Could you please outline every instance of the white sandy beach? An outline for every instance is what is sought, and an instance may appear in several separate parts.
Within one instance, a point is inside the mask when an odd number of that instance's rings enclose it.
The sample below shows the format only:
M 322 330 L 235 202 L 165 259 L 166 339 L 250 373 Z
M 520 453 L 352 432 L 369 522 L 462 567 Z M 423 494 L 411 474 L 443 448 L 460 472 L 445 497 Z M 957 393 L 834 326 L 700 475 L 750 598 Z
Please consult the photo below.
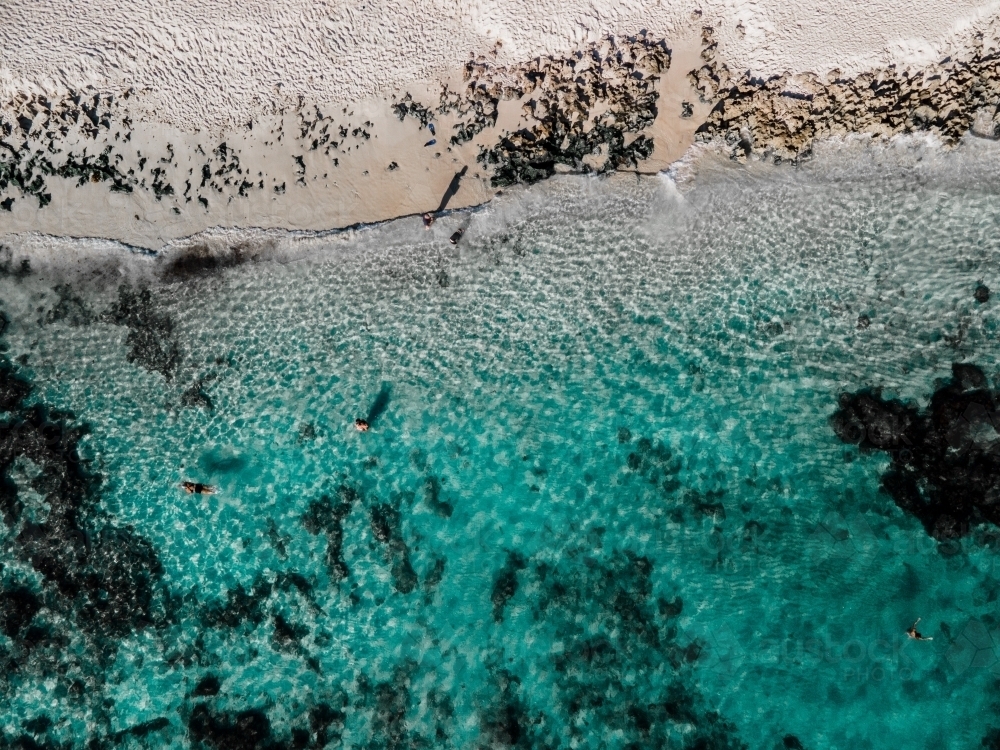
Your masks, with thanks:
M 645 77 L 656 95 L 655 121 L 625 132 L 624 148 L 640 136 L 651 139 L 653 151 L 637 162 L 607 166 L 608 148 L 601 146 L 577 162 L 580 168 L 661 171 L 684 155 L 715 102 L 694 90 L 690 73 L 711 59 L 735 75 L 825 74 L 836 69 L 843 78 L 893 64 L 916 69 L 975 46 L 991 49 L 1000 4 L 934 1 L 914 5 L 893 0 L 837 8 L 817 1 L 680 3 L 675 0 L 536 2 L 261 2 L 89 4 L 85 10 L 64 0 L 42 4 L 17 0 L 5 4 L 5 22 L 0 29 L 0 113 L 8 159 L 18 159 L 22 183 L 43 173 L 45 185 L 32 193 L 14 179 L 0 194 L 0 235 L 27 233 L 111 238 L 152 249 L 212 227 L 251 227 L 319 230 L 480 203 L 494 195 L 498 186 L 481 155 L 509 134 L 538 124 L 538 92 L 494 95 L 498 103 L 460 143 L 450 137 L 468 125 L 470 108 L 487 82 L 501 92 L 505 80 L 521 80 L 534 59 L 550 59 L 546 80 L 572 81 L 580 66 L 558 70 L 564 57 L 599 56 L 597 76 L 613 94 L 631 76 Z M 662 71 L 617 61 L 602 40 L 641 34 L 670 50 L 669 68 Z M 581 132 L 622 117 L 602 100 L 586 104 Z M 392 107 L 406 97 L 431 111 L 433 131 L 413 113 L 403 117 Z M 466 64 L 479 60 L 479 78 L 469 84 Z M 88 172 L 102 153 L 109 164 L 99 173 Z M 547 104 L 560 107 L 566 98 L 558 90 Z M 125 181 L 126 189 L 108 190 L 111 179 Z M 68 160 L 84 166 L 52 172 Z

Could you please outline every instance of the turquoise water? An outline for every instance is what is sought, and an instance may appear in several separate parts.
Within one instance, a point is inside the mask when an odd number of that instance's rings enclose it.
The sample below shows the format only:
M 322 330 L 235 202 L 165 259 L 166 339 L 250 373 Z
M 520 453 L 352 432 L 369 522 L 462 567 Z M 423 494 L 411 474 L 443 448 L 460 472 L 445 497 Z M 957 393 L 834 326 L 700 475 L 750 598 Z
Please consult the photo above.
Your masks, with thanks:
M 2 584 L 24 586 L 38 597 L 36 645 L 23 643 L 28 625 L 1 639 L 0 732 L 54 747 L 83 747 L 95 737 L 107 747 L 653 747 L 972 748 L 997 724 L 997 544 L 983 528 L 943 547 L 878 489 L 889 458 L 841 443 L 829 425 L 840 394 L 871 386 L 923 406 L 955 362 L 975 362 L 998 387 L 997 304 L 973 299 L 978 283 L 1000 288 L 1000 158 L 984 145 L 945 155 L 918 143 L 882 149 L 857 146 L 824 153 L 800 167 L 708 163 L 680 190 L 667 178 L 560 179 L 502 197 L 478 212 L 445 216 L 427 233 L 415 218 L 339 235 L 269 238 L 265 249 L 278 257 L 179 279 L 157 277 L 148 259 L 123 259 L 125 273 L 47 269 L 0 278 L 9 359 L 35 388 L 28 400 L 75 414 L 63 421 L 90 427 L 78 446 L 87 473 L 102 477 L 81 514 L 89 545 L 106 528 L 130 529 L 156 552 L 146 619 L 116 630 L 84 623 L 80 601 L 48 581 L 18 540 L 28 523 L 44 523 L 52 504 L 32 462 L 21 458 L 8 472 L 24 508 L 1 527 Z M 173 365 L 130 358 L 130 326 L 113 321 L 121 279 L 148 289 L 162 350 L 177 346 Z M 182 479 L 216 484 L 215 495 L 185 495 Z M 907 640 L 904 630 L 919 617 L 927 642 Z M 446 240 L 458 225 L 469 225 L 461 245 Z M 361 434 L 351 423 L 370 414 L 371 430 Z

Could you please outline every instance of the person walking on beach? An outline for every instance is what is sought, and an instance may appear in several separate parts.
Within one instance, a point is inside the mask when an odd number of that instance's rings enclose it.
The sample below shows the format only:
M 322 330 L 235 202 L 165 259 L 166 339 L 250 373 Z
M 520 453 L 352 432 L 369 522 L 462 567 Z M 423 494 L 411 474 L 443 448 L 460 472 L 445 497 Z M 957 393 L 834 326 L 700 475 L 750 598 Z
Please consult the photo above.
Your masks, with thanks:
M 906 632 L 907 636 L 912 639 L 920 641 L 930 641 L 934 639 L 931 637 L 924 637 L 916 628 L 921 619 L 919 617 Z

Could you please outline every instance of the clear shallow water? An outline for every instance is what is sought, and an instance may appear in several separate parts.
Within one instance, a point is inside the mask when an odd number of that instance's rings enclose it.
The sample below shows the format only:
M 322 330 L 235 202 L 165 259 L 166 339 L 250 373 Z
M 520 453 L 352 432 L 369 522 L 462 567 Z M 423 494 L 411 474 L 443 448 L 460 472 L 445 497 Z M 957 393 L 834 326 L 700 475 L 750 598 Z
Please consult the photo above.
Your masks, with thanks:
M 36 388 L 30 399 L 70 411 L 91 429 L 79 449 L 103 480 L 86 515 L 91 527 L 129 527 L 151 545 L 163 568 L 154 582 L 153 623 L 113 637 L 74 625 L 73 604 L 42 606 L 33 619 L 50 640 L 30 649 L 0 635 L 6 657 L 0 729 L 12 739 L 34 718 L 35 739 L 81 746 L 93 736 L 114 745 L 252 747 L 260 718 L 243 716 L 242 745 L 225 745 L 239 713 L 258 708 L 270 724 L 269 743 L 318 746 L 325 714 L 329 746 L 523 747 L 732 746 L 828 748 L 976 746 L 996 720 L 997 554 L 981 533 L 943 550 L 877 488 L 889 459 L 840 442 L 828 424 L 840 393 L 870 386 L 923 405 L 954 362 L 976 362 L 998 387 L 997 302 L 977 303 L 972 294 L 980 281 L 1000 289 L 1000 184 L 995 181 L 997 154 L 976 144 L 949 156 L 913 144 L 878 150 L 857 146 L 822 155 L 802 168 L 708 165 L 682 195 L 667 179 L 562 179 L 502 198 L 476 215 L 446 217 L 429 234 L 410 219 L 343 236 L 281 240 L 300 260 L 244 265 L 185 280 L 149 283 L 153 314 L 169 318 L 180 359 L 169 380 L 129 359 L 129 328 L 99 317 L 120 299 L 114 279 L 71 280 L 77 315 L 54 315 L 63 278 L 43 273 L 0 279 L 9 356 Z M 33 467 L 22 461 L 13 472 L 25 509 L 5 530 L 2 581 L 43 593 L 51 588 L 15 543 L 28 520 L 45 521 L 45 493 L 30 489 Z M 304 522 L 323 497 L 350 504 L 337 521 Z M 177 487 L 183 478 L 216 484 L 215 496 L 188 496 Z M 221 682 L 216 696 L 195 695 L 198 682 L 211 673 Z M 910 642 L 903 632 L 918 616 L 930 642 Z M 346 579 L 327 557 L 339 530 Z M 350 424 L 380 402 L 368 434 Z M 459 222 L 472 222 L 459 247 L 446 241 Z M 224 607 L 242 589 L 245 605 Z

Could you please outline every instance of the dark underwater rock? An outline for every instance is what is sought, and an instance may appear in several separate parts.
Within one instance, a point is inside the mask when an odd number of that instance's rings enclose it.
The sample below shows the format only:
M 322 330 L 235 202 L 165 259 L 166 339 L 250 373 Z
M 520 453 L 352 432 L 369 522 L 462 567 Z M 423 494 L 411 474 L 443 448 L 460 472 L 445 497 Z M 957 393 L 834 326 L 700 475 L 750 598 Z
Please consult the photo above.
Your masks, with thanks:
M 312 502 L 302 519 L 303 525 L 308 532 L 314 535 L 325 532 L 328 541 L 327 552 L 327 566 L 333 581 L 342 581 L 349 577 L 350 571 L 342 555 L 343 541 L 343 523 L 360 495 L 355 489 L 342 484 L 338 489 L 338 502 L 334 503 L 330 497 L 324 495 L 320 500 Z
M 162 566 L 154 546 L 128 526 L 118 526 L 100 507 L 101 479 L 79 455 L 79 442 L 88 430 L 69 413 L 53 410 L 43 403 L 28 403 L 32 384 L 6 359 L 0 356 L 0 518 L 8 530 L 0 567 L 26 565 L 38 573 L 38 582 L 25 583 L 8 574 L 0 591 L 0 629 L 9 641 L 0 650 L 0 681 L 5 692 L 12 686 L 11 680 L 54 678 L 55 689 L 92 709 L 105 699 L 105 670 L 113 663 L 120 639 L 141 628 L 161 626 L 175 616 L 176 608 L 162 582 Z M 113 748 L 126 737 L 140 738 L 167 727 L 167 720 L 160 718 L 117 733 L 80 739 L 73 747 Z M 71 746 L 48 741 L 42 716 L 25 726 L 31 734 L 12 737 L 0 735 L 0 747 L 67 748 Z M 47 512 L 42 516 L 27 512 L 21 493 L 38 495 Z M 30 477 L 22 468 L 30 461 Z
M 208 606 L 202 616 L 203 623 L 209 627 L 215 627 L 236 628 L 247 622 L 254 626 L 259 625 L 265 618 L 263 607 L 263 601 L 269 597 L 273 587 L 262 579 L 256 582 L 249 593 L 241 584 L 227 592 L 225 603 L 216 601 Z
M 510 599 L 515 595 L 518 589 L 518 572 L 526 567 L 527 562 L 523 556 L 516 552 L 508 552 L 506 563 L 497 576 L 491 594 L 491 600 L 493 608 L 493 617 L 496 622 L 502 622 L 505 608 Z
M 152 372 L 158 372 L 170 381 L 181 359 L 179 347 L 173 329 L 173 322 L 169 316 L 157 314 L 154 310 L 151 293 L 147 288 L 135 292 L 129 284 L 123 284 L 119 289 L 119 298 L 117 303 L 111 305 L 101 316 L 102 321 L 129 328 L 126 343 L 129 347 L 128 361 L 135 363 Z
M 93 314 L 82 298 L 74 293 L 69 284 L 55 286 L 54 290 L 60 299 L 46 314 L 45 323 L 65 322 L 74 327 L 82 326 L 91 322 L 94 318 Z
M 20 633 L 31 621 L 42 606 L 41 600 L 28 587 L 15 585 L 0 591 L 0 631 L 12 640 L 17 640 Z
M 10 476 L 16 461 L 26 457 L 41 469 L 31 488 L 43 495 L 50 509 L 44 523 L 24 522 L 14 544 L 18 555 L 40 573 L 66 607 L 74 611 L 78 625 L 97 636 L 119 636 L 153 622 L 153 601 L 162 569 L 153 546 L 129 529 L 106 525 L 95 527 L 89 517 L 99 482 L 98 478 L 89 474 L 77 451 L 77 442 L 87 431 L 85 427 L 70 426 L 71 415 L 50 411 L 41 405 L 8 408 L 12 415 L 0 424 L 0 507 L 7 525 L 17 524 L 22 510 L 17 487 Z M 28 390 L 23 381 L 10 372 L 8 363 L 0 364 L 0 381 L 9 384 L 7 405 Z
M 990 298 L 990 289 L 984 284 L 979 284 L 974 291 L 974 298 L 978 303 L 983 304 L 987 302 Z
M 232 715 L 214 712 L 204 704 L 199 704 L 194 709 L 188 721 L 188 731 L 190 739 L 194 742 L 199 742 L 216 750 L 262 750 L 279 747 L 271 739 L 271 724 L 266 714 L 260 709 L 249 709 Z
M 387 504 L 374 504 L 370 510 L 370 520 L 372 532 L 375 539 L 385 545 L 386 553 L 390 566 L 394 588 L 400 593 L 407 594 L 413 591 L 419 581 L 409 559 L 409 549 L 402 537 L 400 513 L 395 508 Z
M 198 682 L 194 689 L 192 695 L 202 697 L 213 696 L 219 693 L 221 686 L 221 681 L 215 674 L 208 674 Z
M 14 368 L 6 362 L 0 362 L 0 412 L 11 412 L 18 408 L 23 400 L 30 395 L 32 388 L 30 382 L 18 375 Z
M 204 390 L 205 385 L 215 379 L 215 376 L 210 375 L 199 379 L 181 394 L 181 404 L 186 407 L 193 408 L 202 408 L 212 412 L 214 405 L 209 395 Z
M 297 646 L 300 639 L 308 635 L 308 629 L 290 622 L 280 614 L 274 616 L 274 625 L 273 640 L 280 648 Z
M 732 724 L 710 709 L 689 678 L 687 653 L 700 654 L 697 640 L 688 642 L 679 631 L 676 620 L 683 607 L 681 600 L 653 596 L 653 564 L 649 559 L 626 552 L 594 557 L 581 550 L 566 550 L 555 563 L 526 564 L 517 574 L 534 596 L 529 602 L 534 620 L 564 646 L 549 657 L 555 685 L 541 704 L 528 704 L 521 690 L 521 678 L 509 670 L 509 660 L 500 653 L 485 662 L 495 684 L 494 693 L 481 699 L 480 722 L 483 736 L 491 747 L 558 747 L 591 742 L 595 728 L 622 747 L 745 748 Z M 635 681 L 624 682 L 621 674 L 635 674 Z M 508 569 L 517 570 L 522 562 L 510 561 Z
M 425 479 L 424 486 L 424 499 L 429 508 L 436 514 L 444 518 L 450 518 L 453 513 L 453 506 L 449 503 L 440 499 L 441 487 L 441 482 L 436 476 L 430 476 Z
M 346 720 L 346 715 L 343 710 L 336 708 L 325 702 L 320 702 L 309 711 L 309 724 L 315 738 L 315 747 L 326 747 L 329 742 L 338 742 Z M 347 701 L 346 695 L 342 695 L 340 703 L 342 707 L 346 705 Z
M 892 462 L 882 478 L 882 487 L 901 509 L 919 519 L 928 534 L 941 542 L 965 535 L 975 526 L 985 522 L 1000 525 L 1000 417 L 996 409 L 997 395 L 990 390 L 984 373 L 977 367 L 967 364 L 954 364 L 951 378 L 934 392 L 927 412 L 920 413 L 916 407 L 882 397 L 877 390 L 841 395 L 840 407 L 831 418 L 831 426 L 842 441 L 857 444 L 863 452 L 886 451 Z

